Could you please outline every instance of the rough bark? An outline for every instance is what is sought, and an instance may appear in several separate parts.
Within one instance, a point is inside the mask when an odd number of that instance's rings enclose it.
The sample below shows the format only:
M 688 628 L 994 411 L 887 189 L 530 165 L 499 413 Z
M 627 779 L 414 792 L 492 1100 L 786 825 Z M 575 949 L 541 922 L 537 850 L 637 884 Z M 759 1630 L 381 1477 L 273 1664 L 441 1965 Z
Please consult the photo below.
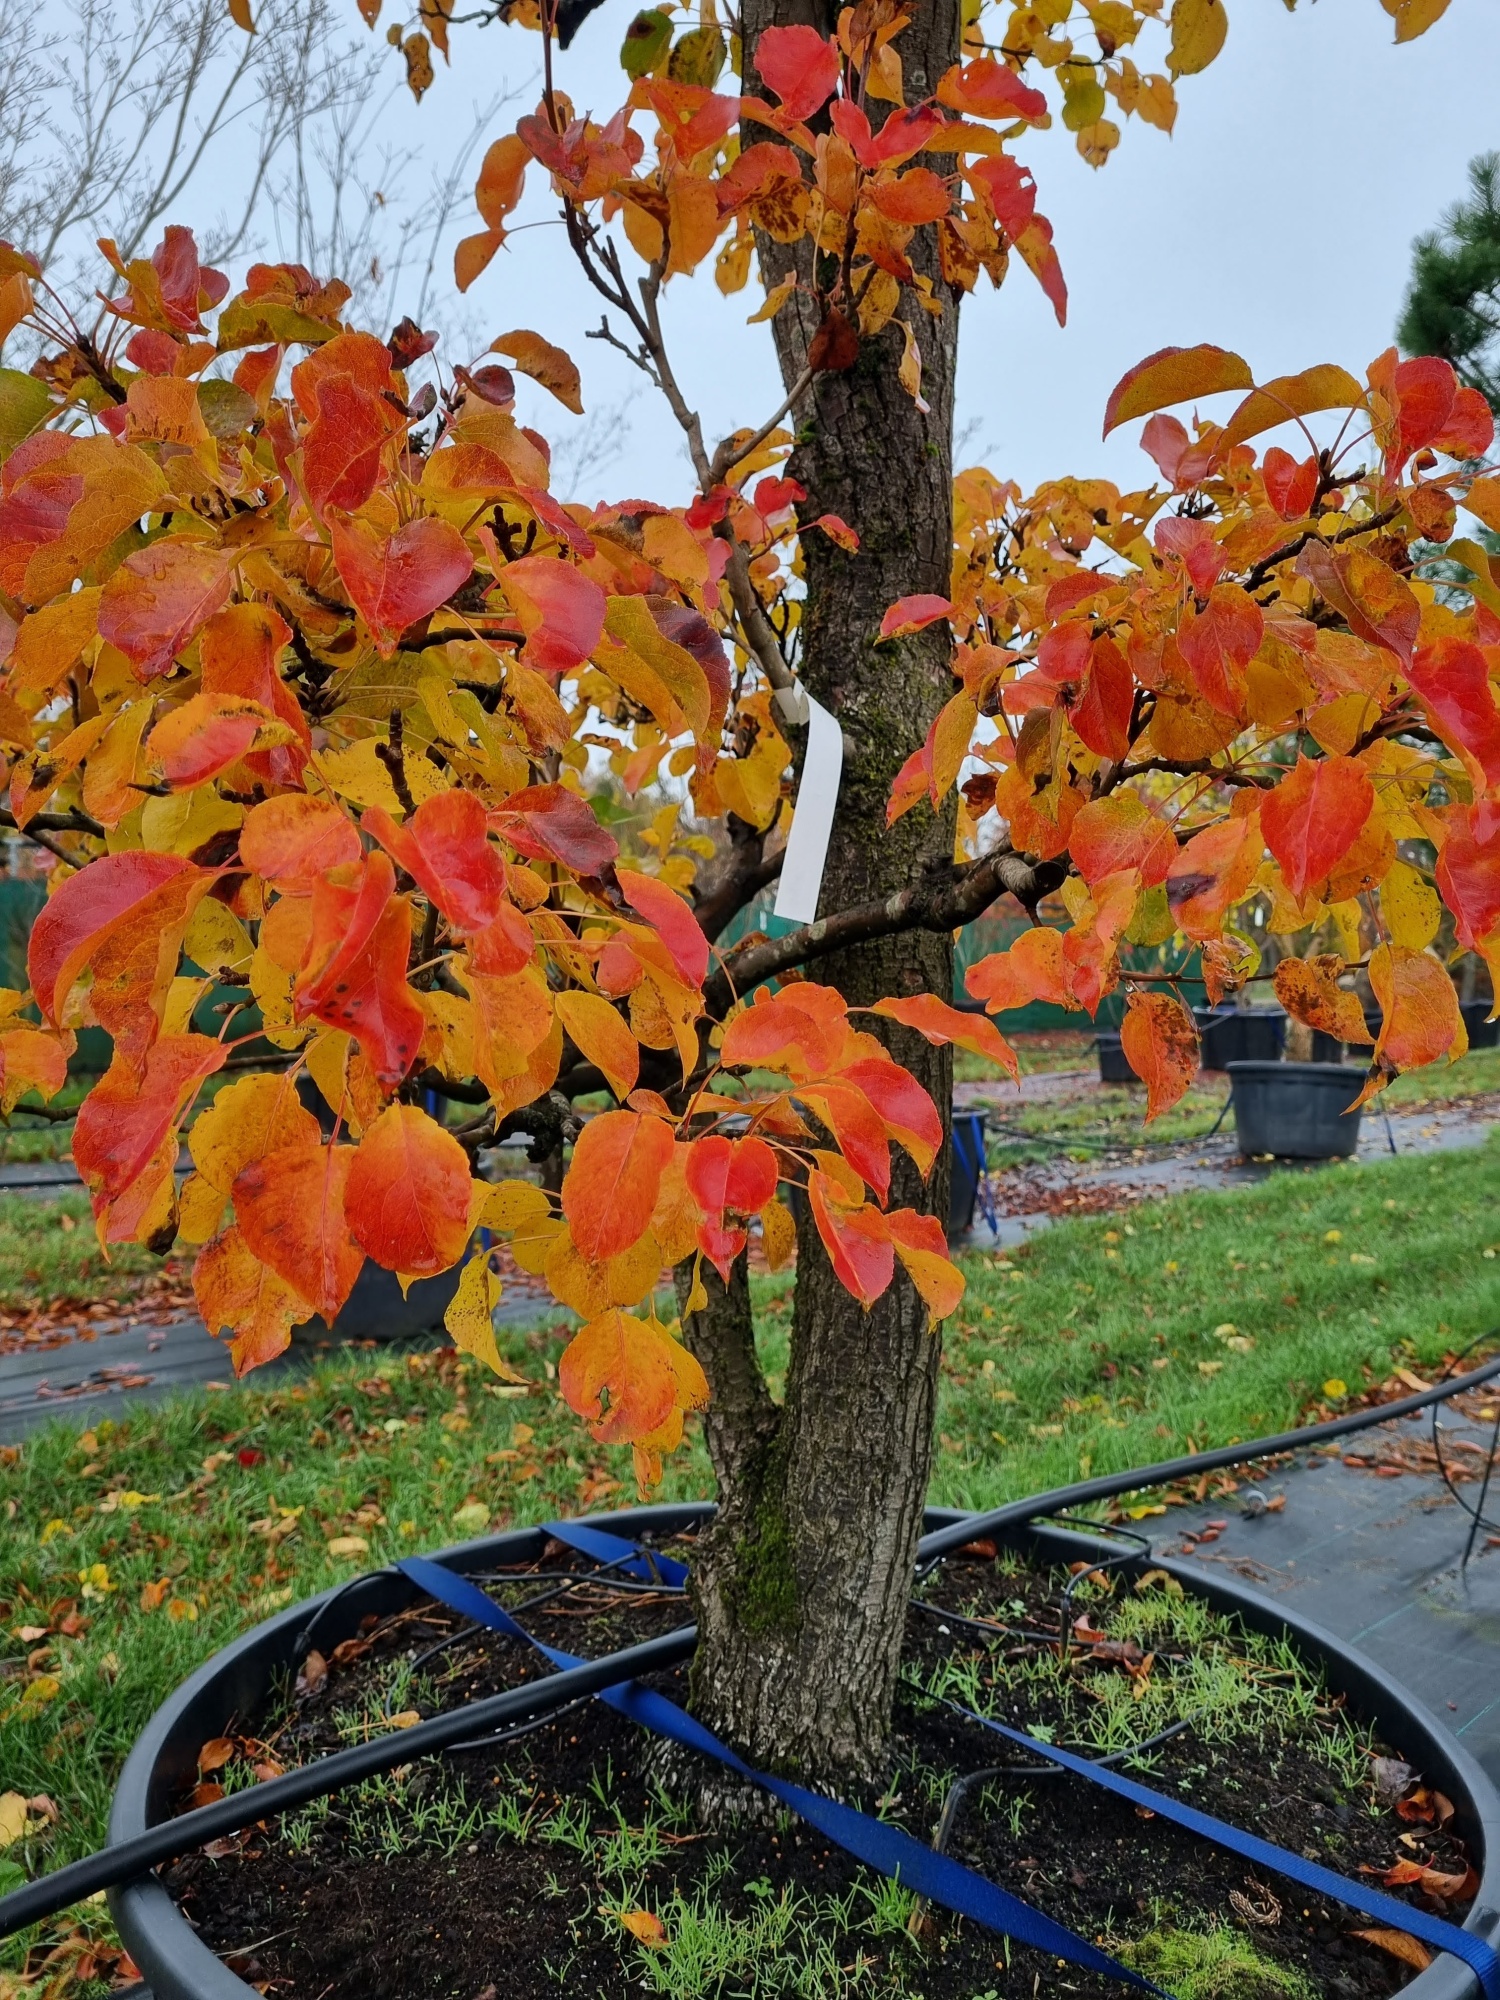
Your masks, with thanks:
M 685 1329 L 715 1392 L 706 1432 L 720 1490 L 720 1517 L 693 1569 L 701 1635 L 692 1695 L 697 1712 L 757 1762 L 839 1790 L 883 1776 L 906 1601 L 928 1477 L 940 1342 L 904 1273 L 867 1314 L 836 1280 L 809 1217 L 800 1223 L 791 1360 L 782 1407 L 774 1406 L 756 1365 L 747 1287 L 739 1270 Z M 865 343 L 848 374 L 820 376 L 796 414 L 798 443 L 789 470 L 807 489 L 806 518 L 834 511 L 859 531 L 860 550 L 850 555 L 816 534 L 804 546 L 806 589 L 799 668 L 804 684 L 843 724 L 847 757 L 822 892 L 823 914 L 891 895 L 951 861 L 952 821 L 919 808 L 887 831 L 884 813 L 892 779 L 953 687 L 944 627 L 882 646 L 875 639 L 886 607 L 903 595 L 948 592 L 951 556 L 951 445 L 958 302 L 941 282 L 928 230 L 910 250 L 945 305 L 940 319 L 904 307 L 922 349 L 924 413 L 897 381 L 903 336 L 895 324 Z M 950 936 L 915 930 L 829 955 L 814 974 L 860 1006 L 889 994 L 952 993 Z M 909 100 L 927 93 L 958 52 L 956 0 L 921 0 L 900 42 Z M 951 1096 L 950 1055 L 893 1026 L 886 1039 L 947 1114 Z M 836 11 L 799 0 L 751 0 L 744 13 L 748 61 L 764 28 L 803 20 L 831 33 Z M 927 1184 L 897 1152 L 890 1201 L 947 1216 L 947 1148 Z M 773 321 L 787 387 L 801 375 L 818 316 L 810 297 Z M 807 251 L 761 242 L 763 272 L 772 284 L 797 260 L 808 278 Z

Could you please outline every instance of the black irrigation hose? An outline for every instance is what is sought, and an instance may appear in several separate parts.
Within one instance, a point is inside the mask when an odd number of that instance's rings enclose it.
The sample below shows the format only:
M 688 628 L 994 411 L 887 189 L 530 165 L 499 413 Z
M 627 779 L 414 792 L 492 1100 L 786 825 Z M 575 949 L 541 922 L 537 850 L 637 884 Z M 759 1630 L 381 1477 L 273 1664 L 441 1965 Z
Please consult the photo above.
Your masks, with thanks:
M 243 1830 L 262 1818 L 304 1805 L 313 1799 L 472 1739 L 477 1729 L 554 1714 L 574 1701 L 631 1678 L 676 1666 L 692 1655 L 697 1629 L 692 1625 L 523 1685 L 334 1754 L 175 1817 L 132 1840 L 109 1847 L 36 1880 L 0 1900 L 0 1940 L 104 1889 L 132 1880 L 207 1843 Z
M 168 1820 L 133 1840 L 105 1848 L 0 1898 L 0 1940 L 60 1912 L 64 1908 L 255 1823 L 427 1755 L 453 1748 L 479 1747 L 474 1731 L 549 1716 L 620 1681 L 678 1665 L 693 1654 L 698 1631 L 691 1625 L 352 1747 Z M 1062 1487 L 966 1518 L 921 1538 L 916 1581 L 925 1576 L 946 1556 L 1004 1527 L 1058 1515 L 1103 1499 L 1350 1435 L 1446 1400 L 1500 1376 L 1500 1357 L 1418 1394 L 1322 1424 Z M 303 1651 L 323 1613 L 350 1585 L 314 1609 L 293 1650 Z M 1106 1524 L 1088 1521 L 1087 1532 L 1098 1533 Z M 1150 1745 L 1141 1744 L 1122 1754 L 1138 1755 Z
M 946 1555 L 1006 1528 L 1153 1487 L 1313 1446 L 1397 1419 L 1462 1394 L 1500 1376 L 1499 1355 L 1478 1368 L 1407 1397 L 1310 1426 L 1122 1472 L 1100 1476 L 1012 1502 L 928 1533 L 918 1544 L 919 1578 Z M 1098 1532 L 1106 1524 L 1094 1522 L 1087 1532 Z M 1500 1338 L 1500 1328 L 1481 1338 Z

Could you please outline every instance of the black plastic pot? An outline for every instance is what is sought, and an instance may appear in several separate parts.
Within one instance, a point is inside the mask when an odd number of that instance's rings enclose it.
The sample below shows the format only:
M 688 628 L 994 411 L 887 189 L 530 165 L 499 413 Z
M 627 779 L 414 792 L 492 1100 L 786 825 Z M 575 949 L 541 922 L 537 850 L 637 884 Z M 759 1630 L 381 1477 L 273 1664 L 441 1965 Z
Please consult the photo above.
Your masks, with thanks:
M 110 1825 L 111 1841 L 130 1840 L 170 1816 L 173 1801 L 196 1780 L 196 1757 L 205 1740 L 251 1723 L 292 1668 L 313 1620 L 312 1640 L 323 1650 L 354 1634 L 365 1615 L 398 1612 L 421 1593 L 395 1572 L 374 1575 L 285 1611 L 249 1632 L 206 1663 L 155 1713 L 128 1759 L 116 1790 Z M 1370 1662 L 1313 1623 L 1227 1577 L 1208 1577 L 1194 1564 L 1154 1557 L 1148 1551 L 1125 1566 L 1128 1572 L 1165 1569 L 1188 1590 L 1257 1631 L 1291 1640 L 1306 1657 L 1321 1664 L 1333 1689 L 1347 1694 L 1387 1740 L 1451 1800 L 1482 1884 L 1466 1925 L 1491 1939 L 1500 1925 L 1500 1798 L 1481 1769 L 1424 1708 Z M 109 1901 L 120 1935 L 156 2000 L 253 2000 L 253 1991 L 208 1950 L 156 1877 L 110 1892 Z M 544 1544 L 540 1528 L 483 1538 L 443 1552 L 437 1558 L 462 1575 L 536 1557 Z M 671 1532 L 704 1520 L 714 1511 L 708 1502 L 643 1508 L 589 1517 L 593 1524 L 631 1536 L 649 1531 Z M 1479 1983 L 1463 1963 L 1444 1954 L 1402 1990 L 1404 2000 L 1476 2000 Z M 1003 1539 L 1021 1551 L 1055 1561 L 1095 1555 L 1099 1543 L 1052 1526 L 1025 1524 L 1005 1531 Z M 929 1531 L 964 1518 L 956 1509 L 927 1509 Z
M 1124 1055 L 1121 1036 L 1117 1033 L 1100 1032 L 1095 1038 L 1098 1054 L 1100 1081 L 1108 1083 L 1134 1083 L 1140 1081 Z
M 1346 1045 L 1342 1040 L 1323 1031 L 1314 1029 L 1312 1033 L 1312 1048 L 1311 1061 L 1319 1064 L 1342 1063 L 1345 1059 Z
M 1362 1113 L 1349 1110 L 1362 1089 L 1363 1073 L 1352 1066 L 1271 1061 L 1230 1063 L 1231 1094 L 1240 1149 L 1246 1155 L 1314 1159 L 1350 1157 L 1357 1148 Z
M 1280 1009 L 1224 1009 L 1194 1010 L 1202 1041 L 1201 1058 L 1203 1069 L 1224 1070 L 1232 1063 L 1250 1061 L 1275 1061 L 1281 1057 L 1285 1037 L 1286 1016 Z
M 397 1275 L 367 1258 L 345 1304 L 329 1328 L 320 1315 L 302 1324 L 298 1331 L 315 1336 L 330 1334 L 338 1341 L 394 1342 L 435 1330 L 443 1323 L 444 1312 L 457 1291 L 462 1264 L 434 1277 L 414 1281 L 404 1298 Z
M 1495 1047 L 1500 1044 L 1500 1018 L 1493 1021 L 1488 1019 L 1491 1003 L 1483 1001 L 1461 1003 L 1460 1010 L 1468 1036 L 1469 1046 L 1474 1049 Z

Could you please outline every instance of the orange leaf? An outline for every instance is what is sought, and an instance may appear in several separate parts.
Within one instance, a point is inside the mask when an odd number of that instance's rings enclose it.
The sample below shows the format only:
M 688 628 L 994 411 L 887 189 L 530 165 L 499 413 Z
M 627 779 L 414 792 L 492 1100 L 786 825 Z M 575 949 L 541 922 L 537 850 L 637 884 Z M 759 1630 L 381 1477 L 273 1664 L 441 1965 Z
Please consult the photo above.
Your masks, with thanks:
M 1172 1107 L 1186 1092 L 1199 1070 L 1199 1036 L 1191 1014 L 1174 995 L 1137 991 L 1130 993 L 1121 1031 L 1123 1051 L 1133 1070 L 1147 1085 L 1146 1123 Z
M 314 419 L 302 434 L 303 488 L 313 509 L 320 519 L 330 507 L 354 513 L 370 498 L 380 477 L 382 451 L 401 421 L 380 391 L 358 380 L 352 372 L 336 371 L 319 373 L 307 389 L 316 402 Z M 300 382 L 306 363 L 293 372 L 301 402 Z
M 1179 403 L 1227 390 L 1249 390 L 1255 385 L 1248 364 L 1239 356 L 1216 346 L 1205 344 L 1190 348 L 1164 348 L 1127 371 L 1110 395 L 1106 408 L 1103 433 L 1106 438 L 1117 425 Z
M 247 868 L 269 881 L 288 884 L 314 882 L 342 864 L 360 860 L 363 851 L 358 832 L 351 820 L 328 800 L 299 793 L 269 799 L 251 809 L 240 831 L 239 856 Z
M 208 782 L 249 753 L 296 742 L 296 731 L 255 701 L 231 694 L 201 692 L 167 713 L 152 732 L 148 746 L 149 761 L 174 792 Z
M 836 1182 L 822 1169 L 811 1170 L 807 1187 L 813 1220 L 839 1281 L 867 1309 L 886 1291 L 894 1275 L 895 1253 L 887 1216 L 867 1204 L 852 1206 L 846 1203 Z
M 896 1254 L 929 1310 L 929 1327 L 934 1326 L 957 1309 L 966 1291 L 966 1281 L 949 1256 L 945 1231 L 937 1218 L 906 1209 L 893 1211 L 884 1219 Z
M 362 824 L 460 931 L 483 931 L 500 917 L 506 882 L 504 861 L 489 841 L 486 810 L 475 794 L 456 788 L 425 799 L 403 826 L 397 826 L 379 806 L 365 809 Z
M 1467 1052 L 1468 1040 L 1453 983 L 1441 961 L 1429 951 L 1382 943 L 1371 954 L 1368 971 L 1371 987 L 1384 1015 L 1375 1050 L 1376 1061 L 1392 1071 L 1404 1071 L 1425 1065 L 1446 1054 L 1450 1061 Z
M 654 1947 L 665 1946 L 669 1941 L 666 1928 L 658 1916 L 646 1909 L 630 1909 L 617 1912 L 620 1921 L 627 1930 L 642 1943 Z
M 363 1135 L 350 1168 L 345 1193 L 345 1210 L 352 1235 L 369 1256 L 386 1268 L 408 1275 L 433 1276 L 460 1260 L 468 1243 L 471 1182 L 468 1159 L 461 1144 L 423 1111 L 409 1104 L 391 1104 Z
M 590 1263 L 601 1263 L 637 1242 L 649 1225 L 663 1173 L 673 1153 L 672 1129 L 659 1118 L 624 1110 L 605 1113 L 589 1121 L 579 1136 L 562 1190 L 562 1208 L 578 1252 Z
M 97 1217 L 124 1194 L 155 1160 L 202 1082 L 222 1067 L 228 1051 L 215 1039 L 192 1034 L 160 1037 L 149 1049 L 141 1068 L 119 1053 L 80 1107 L 74 1130 L 73 1159 L 90 1193 Z
M 1267 847 L 1278 862 L 1290 893 L 1299 901 L 1324 880 L 1355 843 L 1374 803 L 1374 786 L 1364 767 L 1351 757 L 1335 755 L 1313 761 L 1300 754 L 1294 771 L 1261 799 L 1260 820 Z
M 1002 1066 L 1014 1080 L 1019 1081 L 1018 1059 L 1010 1046 L 988 1020 L 961 1011 L 934 995 L 926 994 L 907 999 L 889 998 L 877 1002 L 871 1011 L 895 1020 L 923 1035 L 933 1045 L 957 1044 Z
M 1253 811 L 1212 826 L 1192 837 L 1173 860 L 1166 879 L 1166 894 L 1173 918 L 1188 937 L 1198 941 L 1217 934 L 1230 908 L 1245 896 L 1259 866 L 1263 845 L 1259 820 Z
M 882 620 L 878 637 L 883 641 L 905 636 L 916 632 L 937 621 L 951 616 L 954 608 L 947 598 L 931 594 L 917 594 L 900 599 L 889 607 Z
M 1139 870 L 1143 888 L 1162 883 L 1178 851 L 1172 829 L 1135 794 L 1121 791 L 1086 804 L 1074 819 L 1069 838 L 1069 851 L 1074 864 L 1090 887 L 1107 875 L 1130 869 Z
M 503 335 L 491 343 L 490 351 L 505 355 L 516 367 L 546 388 L 568 409 L 576 415 L 583 416 L 579 369 L 566 352 L 534 332 L 521 330 Z
M 75 1040 L 66 1030 L 60 1035 L 27 1025 L 8 1028 L 0 1033 L 0 1114 L 8 1117 L 22 1097 L 35 1088 L 45 1101 L 55 1095 L 67 1079 L 68 1061 Z
M 1484 651 L 1471 642 L 1447 634 L 1418 649 L 1407 669 L 1408 681 L 1440 735 L 1466 759 L 1476 773 L 1478 790 L 1500 783 L 1500 718 L 1489 677 L 1489 664 Z
M 1291 1016 L 1314 1028 L 1349 1043 L 1368 1044 L 1374 1040 L 1367 1027 L 1358 994 L 1337 985 L 1345 964 L 1336 954 L 1323 954 L 1307 960 L 1288 958 L 1277 964 L 1274 980 L 1276 996 Z
M 1038 999 L 1074 1009 L 1078 1006 L 1069 989 L 1064 966 L 1062 933 L 1048 926 L 1037 926 L 1025 932 L 1008 949 L 976 962 L 964 977 L 969 995 L 986 1003 L 986 1012 L 992 1014 L 1018 1008 Z
M 295 1289 L 308 1305 L 330 1323 L 347 1299 L 366 1257 L 351 1235 L 345 1213 L 345 1194 L 356 1149 L 348 1146 L 297 1144 L 271 1152 L 241 1172 L 232 1189 L 238 1223 L 251 1253 Z
M 708 967 L 710 945 L 689 905 L 665 883 L 630 869 L 616 867 L 616 878 L 627 902 L 658 932 L 684 982 L 694 987 L 700 987 Z
M 320 1139 L 317 1118 L 300 1103 L 294 1078 L 287 1074 L 264 1073 L 243 1077 L 221 1090 L 193 1123 L 188 1142 L 194 1165 L 203 1178 L 227 1197 L 241 1171 L 267 1153 L 289 1146 L 315 1146 Z
M 460 533 L 445 521 L 425 515 L 409 521 L 387 536 L 363 519 L 331 519 L 331 539 L 335 565 L 352 602 L 364 620 L 382 657 L 392 657 L 405 630 L 431 615 L 465 584 L 472 573 L 473 561 Z
M 1420 1941 L 1405 1931 L 1376 1927 L 1356 1930 L 1351 1935 L 1361 1939 L 1419 1971 L 1424 1970 L 1432 1963 L 1432 1955 Z
M 841 1077 L 800 1084 L 797 1099 L 812 1109 L 827 1127 L 848 1164 L 882 1202 L 888 1192 L 890 1179 L 889 1132 L 885 1121 L 858 1084 Z
M 230 1357 L 238 1377 L 283 1353 L 290 1344 L 291 1328 L 307 1318 L 308 1306 L 294 1288 L 252 1254 L 240 1229 L 232 1227 L 201 1251 L 193 1268 L 193 1290 L 198 1309 L 207 1329 L 217 1336 L 227 1329 L 232 1335 Z
M 1252 391 L 1233 413 L 1215 444 L 1221 454 L 1251 437 L 1298 417 L 1330 408 L 1362 409 L 1366 401 L 1365 391 L 1349 373 L 1335 364 L 1321 364 L 1291 376 L 1279 377 Z
M 809 982 L 802 982 L 774 996 L 765 994 L 733 1017 L 727 1025 L 719 1055 L 724 1066 L 774 1067 L 799 1077 L 824 1072 L 835 1065 L 849 1037 L 846 1002 L 834 990 Z
M 639 1045 L 615 1007 L 603 996 L 570 990 L 558 993 L 555 1002 L 556 1014 L 563 1027 L 586 1060 L 602 1070 L 615 1096 L 623 1101 L 634 1090 L 639 1072 Z
M 127 556 L 105 584 L 98 611 L 99 634 L 126 656 L 139 680 L 145 682 L 166 671 L 203 624 L 224 605 L 230 592 L 234 553 L 168 537 Z
M 1353 633 L 1368 643 L 1385 648 L 1401 661 L 1403 668 L 1410 666 L 1421 622 L 1421 606 L 1404 578 L 1373 554 L 1356 548 L 1339 555 L 1319 541 L 1304 546 L 1296 562 L 1297 573 L 1310 581 L 1326 602 L 1345 617 Z
M 689 1351 L 653 1322 L 642 1321 L 616 1308 L 608 1311 L 582 1328 L 565 1350 L 559 1362 L 559 1389 L 572 1410 L 590 1421 L 594 1436 L 602 1442 L 632 1442 L 649 1437 L 666 1423 L 674 1411 L 700 1407 L 708 1401 L 708 1381 Z

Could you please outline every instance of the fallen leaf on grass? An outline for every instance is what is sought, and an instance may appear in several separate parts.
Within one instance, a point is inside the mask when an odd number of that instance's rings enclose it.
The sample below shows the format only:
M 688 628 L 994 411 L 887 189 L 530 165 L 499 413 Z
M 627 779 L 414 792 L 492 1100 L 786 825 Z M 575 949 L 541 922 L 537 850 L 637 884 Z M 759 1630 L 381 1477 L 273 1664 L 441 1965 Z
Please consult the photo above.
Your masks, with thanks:
M 1351 1934 L 1418 1970 L 1425 1970 L 1432 1962 L 1431 1955 L 1419 1941 L 1409 1934 L 1395 1929 L 1371 1928 L 1356 1931 Z
M 22 1837 L 26 1829 L 28 1813 L 26 1800 L 20 1793 L 8 1792 L 0 1793 L 0 1850 L 9 1847 Z
M 367 1553 L 369 1545 L 365 1538 L 355 1535 L 336 1536 L 327 1543 L 327 1553 L 336 1558 L 349 1558 Z

